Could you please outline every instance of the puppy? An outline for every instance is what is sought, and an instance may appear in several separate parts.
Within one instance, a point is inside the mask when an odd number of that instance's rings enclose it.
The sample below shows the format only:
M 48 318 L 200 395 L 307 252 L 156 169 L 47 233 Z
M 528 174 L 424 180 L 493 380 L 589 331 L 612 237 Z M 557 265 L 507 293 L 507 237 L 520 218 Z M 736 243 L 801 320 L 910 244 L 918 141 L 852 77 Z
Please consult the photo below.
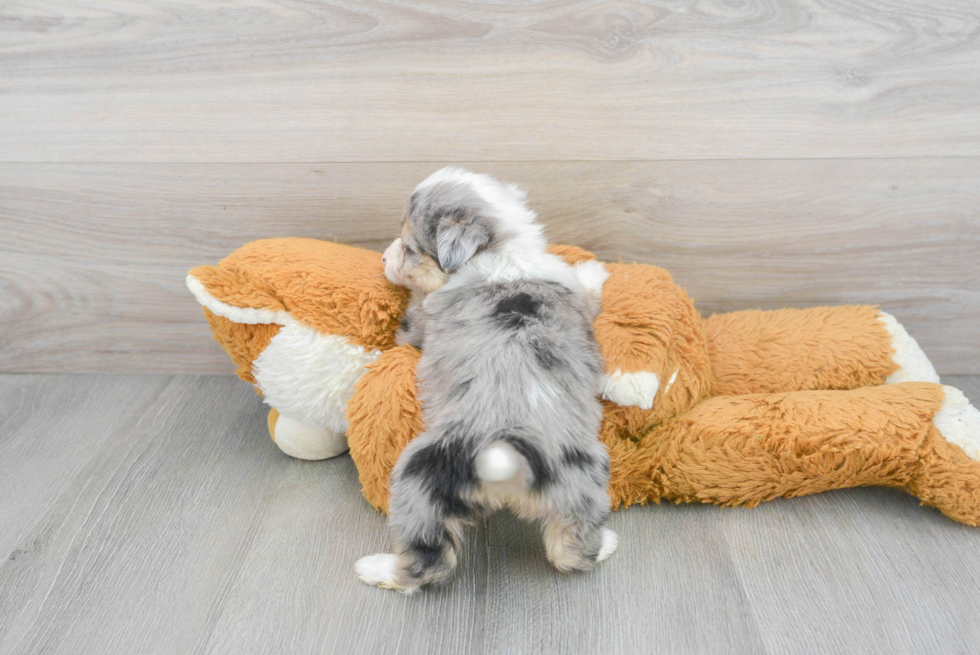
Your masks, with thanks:
M 407 446 L 391 473 L 389 521 L 396 552 L 360 558 L 354 569 L 363 582 L 410 593 L 422 586 L 447 581 L 455 570 L 463 527 L 481 515 L 507 506 L 524 519 L 541 521 L 548 560 L 561 571 L 587 569 L 611 555 L 619 542 L 614 532 L 603 527 L 610 513 L 608 452 L 598 439 L 601 415 L 598 393 L 602 363 L 591 327 L 598 308 L 568 264 L 547 252 L 542 230 L 519 188 L 457 168 L 444 168 L 426 179 L 409 198 L 401 235 L 385 252 L 385 274 L 393 283 L 407 286 L 414 292 L 407 325 L 403 323 L 399 339 L 423 348 L 417 370 L 425 431 Z

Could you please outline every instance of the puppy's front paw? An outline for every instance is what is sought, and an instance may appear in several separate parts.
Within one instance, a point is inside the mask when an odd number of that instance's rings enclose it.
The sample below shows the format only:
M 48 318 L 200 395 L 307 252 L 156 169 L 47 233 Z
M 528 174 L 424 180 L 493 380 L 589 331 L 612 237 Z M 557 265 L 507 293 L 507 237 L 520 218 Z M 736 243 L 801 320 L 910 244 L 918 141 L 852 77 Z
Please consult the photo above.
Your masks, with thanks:
M 407 594 L 414 592 L 419 587 L 405 587 L 397 584 L 396 575 L 398 564 L 398 555 L 381 553 L 360 558 L 355 564 L 355 572 L 360 580 L 366 584 L 378 586 L 382 588 L 397 590 Z
M 607 528 L 603 528 L 602 535 L 603 538 L 602 545 L 596 559 L 596 563 L 601 562 L 607 559 L 614 553 L 618 546 L 619 542 L 618 535 L 613 531 Z

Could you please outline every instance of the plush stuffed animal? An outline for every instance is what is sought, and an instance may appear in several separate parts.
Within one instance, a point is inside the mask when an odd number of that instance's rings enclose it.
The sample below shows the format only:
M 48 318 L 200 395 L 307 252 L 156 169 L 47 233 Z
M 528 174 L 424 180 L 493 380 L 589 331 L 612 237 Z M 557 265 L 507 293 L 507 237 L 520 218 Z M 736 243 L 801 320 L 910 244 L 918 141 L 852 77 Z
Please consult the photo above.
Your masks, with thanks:
M 702 319 L 689 298 L 662 268 L 640 264 L 603 264 L 581 248 L 553 247 L 576 269 L 586 286 L 601 294 L 601 312 L 593 326 L 606 366 L 602 388 L 605 415 L 601 438 L 611 452 L 611 494 L 615 508 L 660 500 L 754 506 L 765 500 L 862 485 L 883 485 L 905 490 L 955 520 L 980 525 L 980 414 L 957 389 L 942 385 L 924 353 L 894 318 L 869 306 L 735 312 Z M 385 280 L 379 253 L 328 242 L 305 239 L 273 239 L 247 244 L 214 267 L 197 267 L 187 276 L 187 285 L 201 304 L 216 338 L 237 364 L 239 377 L 254 384 L 270 406 L 270 433 L 283 452 L 296 457 L 318 460 L 344 452 L 348 442 L 368 501 L 379 510 L 386 508 L 388 476 L 403 447 L 422 430 L 414 374 L 419 351 L 394 344 L 394 334 L 407 303 L 406 293 Z

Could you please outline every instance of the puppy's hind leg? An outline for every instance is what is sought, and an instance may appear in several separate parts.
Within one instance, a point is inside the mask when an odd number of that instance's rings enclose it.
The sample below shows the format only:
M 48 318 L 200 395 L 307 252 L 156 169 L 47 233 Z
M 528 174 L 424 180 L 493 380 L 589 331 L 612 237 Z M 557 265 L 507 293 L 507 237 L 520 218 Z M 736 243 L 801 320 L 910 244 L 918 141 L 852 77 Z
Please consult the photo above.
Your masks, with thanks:
M 460 519 L 452 518 L 447 519 L 437 506 L 418 498 L 411 504 L 400 502 L 393 495 L 391 505 L 389 523 L 395 542 L 394 554 L 378 554 L 361 558 L 355 565 L 355 572 L 363 582 L 408 593 L 412 593 L 422 586 L 446 582 L 451 578 L 457 565 L 457 553 L 460 543 L 463 523 Z
M 430 530 L 421 530 L 418 536 L 396 543 L 396 553 L 390 554 L 383 553 L 360 558 L 355 565 L 355 573 L 364 583 L 400 591 L 409 595 L 425 585 L 447 582 L 456 569 L 459 525 L 446 525 L 441 528 L 433 524 Z M 428 532 L 435 533 L 442 529 L 441 534 L 424 534 Z
M 609 557 L 618 547 L 618 537 L 614 531 L 604 527 L 610 513 L 610 502 L 607 489 L 609 476 L 608 459 L 603 451 L 601 457 L 588 455 L 583 452 L 574 452 L 571 457 L 566 453 L 561 484 L 557 484 L 547 492 L 547 504 L 552 510 L 545 515 L 543 535 L 548 559 L 560 571 L 586 570 Z
M 404 451 L 392 474 L 389 526 L 395 543 L 395 553 L 374 555 L 360 559 L 355 566 L 355 572 L 363 582 L 410 593 L 425 585 L 443 583 L 450 579 L 457 565 L 457 554 L 463 530 L 472 513 L 471 505 L 463 497 L 473 484 L 472 458 L 451 443 L 435 441 L 422 435 Z
M 596 564 L 608 558 L 618 548 L 618 535 L 608 528 L 594 526 L 573 517 L 552 517 L 545 521 L 543 532 L 547 557 L 550 563 L 561 571 L 584 570 L 590 569 Z

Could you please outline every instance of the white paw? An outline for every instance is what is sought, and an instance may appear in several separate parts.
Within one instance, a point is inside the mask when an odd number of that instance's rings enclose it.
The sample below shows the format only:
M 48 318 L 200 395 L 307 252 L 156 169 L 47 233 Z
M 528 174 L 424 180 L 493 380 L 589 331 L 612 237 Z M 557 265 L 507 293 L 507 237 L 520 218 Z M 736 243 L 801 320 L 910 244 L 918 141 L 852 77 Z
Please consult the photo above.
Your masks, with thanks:
M 910 336 L 902 325 L 891 315 L 884 312 L 879 312 L 878 320 L 883 323 L 891 338 L 891 344 L 894 350 L 893 361 L 900 367 L 886 379 L 886 384 L 913 381 L 940 383 L 940 379 L 932 364 L 914 338 Z
M 613 531 L 607 528 L 603 528 L 602 534 L 603 538 L 603 543 L 597 556 L 596 563 L 601 562 L 609 558 L 614 553 L 618 546 L 619 542 L 618 535 Z
M 355 572 L 361 581 L 367 584 L 376 585 L 387 588 L 395 588 L 395 575 L 398 559 L 397 555 L 381 553 L 360 558 L 355 565 Z
M 943 386 L 944 396 L 941 408 L 933 418 L 933 423 L 947 441 L 961 448 L 968 457 L 975 460 L 980 460 L 980 410 L 972 406 L 969 401 L 960 390 L 950 386 Z
M 382 553 L 363 557 L 355 563 L 355 572 L 360 580 L 366 584 L 378 586 L 382 588 L 397 590 L 407 594 L 414 592 L 419 587 L 404 587 L 397 584 L 395 578 L 399 559 L 398 555 Z
M 632 373 L 624 373 L 618 368 L 612 373 L 604 373 L 601 377 L 600 393 L 603 398 L 611 401 L 621 406 L 636 406 L 646 410 L 652 408 L 659 388 L 659 379 L 656 373 L 643 371 Z

